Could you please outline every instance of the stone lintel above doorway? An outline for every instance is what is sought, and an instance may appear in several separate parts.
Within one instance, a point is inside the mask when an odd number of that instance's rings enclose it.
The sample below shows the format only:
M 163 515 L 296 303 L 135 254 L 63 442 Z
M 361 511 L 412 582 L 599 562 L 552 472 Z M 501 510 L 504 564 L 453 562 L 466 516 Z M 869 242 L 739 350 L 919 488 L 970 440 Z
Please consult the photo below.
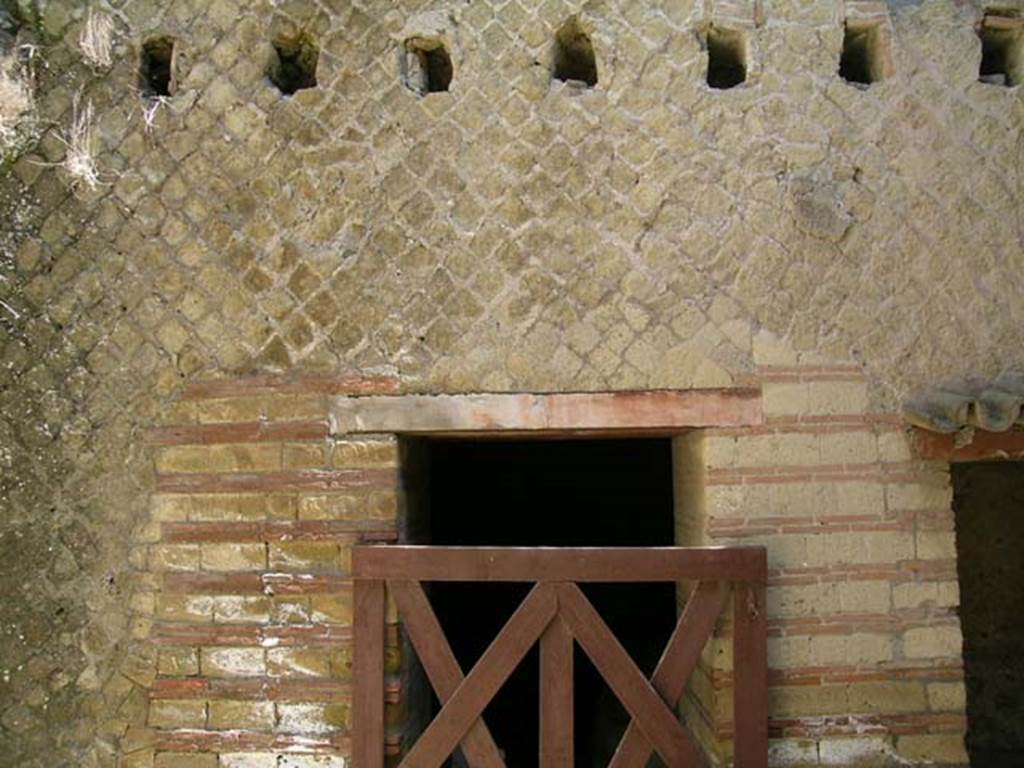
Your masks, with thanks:
M 699 390 L 595 393 L 538 394 L 399 395 L 395 396 L 336 397 L 331 404 L 331 433 L 336 434 L 369 433 L 425 434 L 538 433 L 570 435 L 580 433 L 677 432 L 692 428 L 749 426 L 763 424 L 761 391 L 757 389 Z

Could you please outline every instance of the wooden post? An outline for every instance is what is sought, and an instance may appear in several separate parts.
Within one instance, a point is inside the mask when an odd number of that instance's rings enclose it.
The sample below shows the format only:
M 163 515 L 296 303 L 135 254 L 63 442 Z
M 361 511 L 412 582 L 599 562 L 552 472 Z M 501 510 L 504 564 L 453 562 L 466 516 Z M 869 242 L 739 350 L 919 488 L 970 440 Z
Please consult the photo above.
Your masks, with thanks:
M 561 618 L 557 615 L 540 639 L 540 768 L 574 768 L 573 673 L 574 638 Z
M 356 579 L 354 583 L 354 656 L 353 763 L 356 768 L 383 768 L 385 760 L 384 717 L 384 649 L 385 593 L 383 581 Z
M 767 698 L 766 620 L 764 583 L 741 582 L 736 585 L 734 596 L 734 728 L 735 768 L 767 768 L 768 741 L 767 736 L 768 703 Z

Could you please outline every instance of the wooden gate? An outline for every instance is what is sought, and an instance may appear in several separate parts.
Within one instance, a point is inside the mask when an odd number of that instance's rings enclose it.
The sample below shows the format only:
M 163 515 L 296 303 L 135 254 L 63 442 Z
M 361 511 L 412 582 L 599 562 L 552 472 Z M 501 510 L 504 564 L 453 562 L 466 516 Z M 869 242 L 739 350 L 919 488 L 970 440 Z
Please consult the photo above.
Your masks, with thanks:
M 699 752 L 674 711 L 732 587 L 734 594 L 734 748 L 736 768 L 767 768 L 767 682 L 764 595 L 767 556 L 763 547 L 707 548 L 486 548 L 387 546 L 357 546 L 353 552 L 355 647 L 354 768 L 384 768 L 384 650 L 385 584 L 390 591 L 402 622 L 441 704 L 440 711 L 400 763 L 400 768 L 437 768 L 459 744 L 472 768 L 501 768 L 505 763 L 482 717 L 483 710 L 534 644 L 540 641 L 540 768 L 573 767 L 573 642 L 579 644 L 632 718 L 610 764 L 614 768 L 645 768 L 653 750 L 671 768 L 700 766 Z M 681 582 L 697 582 L 650 680 L 646 679 L 577 585 L 581 582 Z M 422 581 L 506 581 L 535 583 L 533 588 L 471 670 L 464 676 L 422 588 Z

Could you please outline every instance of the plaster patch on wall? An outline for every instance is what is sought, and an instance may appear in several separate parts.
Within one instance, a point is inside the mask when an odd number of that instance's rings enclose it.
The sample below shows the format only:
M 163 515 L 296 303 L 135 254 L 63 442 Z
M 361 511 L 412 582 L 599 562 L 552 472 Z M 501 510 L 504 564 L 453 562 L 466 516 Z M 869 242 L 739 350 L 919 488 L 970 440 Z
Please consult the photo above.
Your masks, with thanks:
M 838 243 L 846 234 L 855 221 L 854 217 L 845 207 L 840 190 L 836 184 L 830 181 L 818 182 L 808 178 L 799 178 L 791 181 L 789 192 L 793 216 L 798 227 L 812 236 Z
M 888 0 L 889 7 L 898 12 L 909 11 L 917 8 L 923 4 L 926 0 Z
M 873 764 L 883 760 L 893 760 L 898 758 L 885 737 L 861 737 L 854 738 L 842 738 L 822 739 L 818 744 L 819 758 L 819 763 L 824 766 L 847 766 Z

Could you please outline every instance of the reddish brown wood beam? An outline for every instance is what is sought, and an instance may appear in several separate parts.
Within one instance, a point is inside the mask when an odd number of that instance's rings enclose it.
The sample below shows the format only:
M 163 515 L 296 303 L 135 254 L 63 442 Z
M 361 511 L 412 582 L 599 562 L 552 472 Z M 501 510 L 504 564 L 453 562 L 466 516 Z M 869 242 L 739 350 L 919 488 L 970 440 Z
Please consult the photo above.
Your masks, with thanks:
M 576 584 L 564 583 L 557 586 L 559 614 L 565 621 L 570 631 L 612 691 L 630 715 L 642 734 L 666 764 L 683 768 L 696 768 L 700 763 L 699 754 L 689 735 L 657 692 L 632 661 L 625 650 L 594 609 Z
M 442 764 L 478 720 L 484 709 L 538 639 L 559 609 L 553 589 L 547 585 L 538 585 L 533 588 L 480 658 L 472 670 L 441 708 L 440 712 L 418 739 L 400 764 L 398 768 L 428 768 Z M 358 761 L 357 766 L 367 766 L 367 761 Z M 370 582 L 365 582 L 357 582 L 357 588 Z M 357 699 L 355 711 L 359 711 L 360 703 Z M 382 768 L 371 763 L 369 768 Z M 382 739 L 374 738 L 376 744 Z
M 702 581 L 691 596 L 650 681 L 657 692 L 673 709 L 677 706 L 708 638 L 711 634 L 728 595 L 729 585 L 725 582 Z M 610 764 L 610 768 L 642 768 L 647 765 L 651 754 L 651 748 L 635 722 L 630 721 Z
M 1024 430 L 1017 429 L 999 433 L 976 430 L 970 443 L 957 447 L 954 435 L 937 433 L 914 427 L 912 433 L 912 440 L 916 454 L 922 459 L 953 462 L 989 461 L 1002 460 L 1017 460 L 1024 459 Z
M 500 548 L 465 547 L 382 546 L 353 546 L 352 573 L 358 579 L 412 579 L 422 581 L 501 581 L 648 582 L 698 579 L 764 582 L 767 576 L 765 547 L 633 548 L 594 549 L 590 548 Z
M 423 667 L 442 705 L 448 702 L 464 680 L 464 675 L 448 643 L 443 630 L 419 582 L 399 580 L 390 583 L 393 596 L 409 637 L 412 642 Z M 503 768 L 504 764 L 497 746 L 484 721 L 481 717 L 470 728 L 461 742 L 463 751 L 470 764 L 482 768 Z
M 571 768 L 574 764 L 574 707 L 573 664 L 574 638 L 562 618 L 557 615 L 540 639 L 540 667 L 541 671 L 540 688 L 540 768 Z
M 383 581 L 363 581 L 355 586 L 354 622 L 361 628 L 355 637 L 354 662 L 353 730 L 355 735 L 353 754 L 354 763 L 361 768 L 382 768 L 385 764 L 384 698 L 385 636 L 385 586 Z

